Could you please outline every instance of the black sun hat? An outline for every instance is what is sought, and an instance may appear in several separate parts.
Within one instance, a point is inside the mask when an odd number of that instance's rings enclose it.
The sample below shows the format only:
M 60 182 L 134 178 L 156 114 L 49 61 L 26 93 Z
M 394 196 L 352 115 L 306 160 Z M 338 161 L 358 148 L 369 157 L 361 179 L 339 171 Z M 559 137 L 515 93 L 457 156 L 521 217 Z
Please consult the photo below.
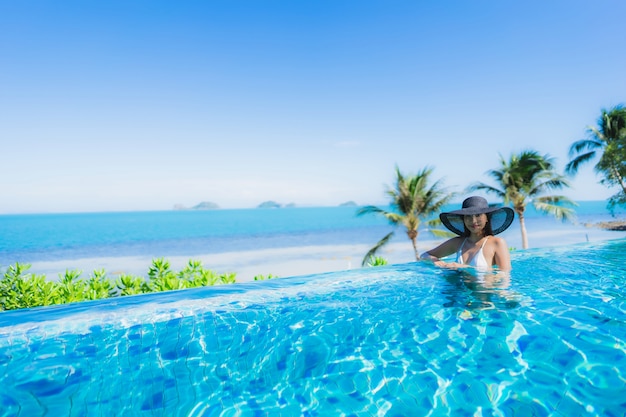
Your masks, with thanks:
M 478 196 L 472 196 L 464 200 L 462 204 L 462 209 L 439 214 L 440 219 L 446 228 L 458 235 L 463 235 L 465 228 L 463 219 L 463 215 L 488 214 L 491 222 L 491 227 L 494 235 L 501 233 L 509 227 L 513 221 L 514 217 L 514 211 L 508 207 L 502 207 L 490 206 L 485 198 Z

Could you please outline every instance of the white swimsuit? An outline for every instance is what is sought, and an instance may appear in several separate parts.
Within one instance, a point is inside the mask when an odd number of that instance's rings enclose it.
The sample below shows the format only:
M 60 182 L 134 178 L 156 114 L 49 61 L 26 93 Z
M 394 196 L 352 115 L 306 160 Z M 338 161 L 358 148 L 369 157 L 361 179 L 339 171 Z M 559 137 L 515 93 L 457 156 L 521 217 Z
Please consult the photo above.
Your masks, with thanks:
M 483 249 L 488 239 L 488 236 L 481 246 L 479 250 L 467 263 L 463 261 L 463 248 L 467 239 L 467 237 L 460 246 L 457 252 L 457 258 L 456 263 L 464 264 L 475 267 L 479 269 L 489 269 L 492 267 L 487 262 L 485 258 L 483 253 Z

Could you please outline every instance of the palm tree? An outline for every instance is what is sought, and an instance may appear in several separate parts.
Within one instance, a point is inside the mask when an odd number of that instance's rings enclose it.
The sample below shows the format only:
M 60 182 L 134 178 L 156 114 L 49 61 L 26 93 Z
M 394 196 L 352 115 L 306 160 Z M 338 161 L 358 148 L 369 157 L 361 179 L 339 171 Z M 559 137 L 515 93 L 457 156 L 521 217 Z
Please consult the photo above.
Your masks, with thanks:
M 576 174 L 580 166 L 598 157 L 598 161 L 593 169 L 598 173 L 604 176 L 600 183 L 609 186 L 618 185 L 622 190 L 610 198 L 610 205 L 626 202 L 626 109 L 622 106 L 616 106 L 608 110 L 603 109 L 596 126 L 587 126 L 588 138 L 576 141 L 570 146 L 569 155 L 572 159 L 566 166 L 565 172 L 572 175 Z
M 359 209 L 357 215 L 372 213 L 383 216 L 394 226 L 405 226 L 407 234 L 412 243 L 416 259 L 420 259 L 417 247 L 418 230 L 423 221 L 430 226 L 434 226 L 440 223 L 439 219 L 427 220 L 440 210 L 455 194 L 447 192 L 443 187 L 440 179 L 429 187 L 430 177 L 434 169 L 427 167 L 420 171 L 415 175 L 404 176 L 396 165 L 396 181 L 393 187 L 387 187 L 386 193 L 391 199 L 391 211 L 373 206 L 366 206 Z M 366 265 L 369 259 L 374 256 L 379 249 L 389 242 L 396 231 L 392 231 L 380 240 L 363 258 L 362 266 Z M 432 233 L 437 236 L 449 236 L 448 232 L 431 228 Z
M 575 211 L 569 207 L 577 204 L 566 197 L 558 195 L 543 195 L 547 192 L 570 186 L 565 177 L 555 172 L 552 158 L 547 154 L 542 156 L 537 151 L 527 150 L 517 154 L 512 154 L 507 162 L 500 154 L 500 168 L 487 171 L 487 175 L 491 176 L 498 186 L 492 186 L 480 182 L 470 186 L 469 190 L 482 190 L 495 195 L 502 199 L 506 205 L 511 205 L 518 216 L 521 232 L 523 249 L 528 249 L 528 241 L 524 214 L 528 203 L 532 204 L 538 211 L 554 216 L 560 220 L 573 220 Z

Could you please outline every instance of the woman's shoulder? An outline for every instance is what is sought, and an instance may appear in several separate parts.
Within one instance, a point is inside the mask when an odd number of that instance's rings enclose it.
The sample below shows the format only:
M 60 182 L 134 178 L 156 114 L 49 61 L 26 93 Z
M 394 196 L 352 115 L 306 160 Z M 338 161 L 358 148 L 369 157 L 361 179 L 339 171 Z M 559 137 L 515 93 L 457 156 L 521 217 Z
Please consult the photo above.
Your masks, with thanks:
M 505 245 L 506 247 L 506 242 L 502 237 L 494 236 L 490 236 L 489 240 L 489 244 L 491 245 L 498 246 Z

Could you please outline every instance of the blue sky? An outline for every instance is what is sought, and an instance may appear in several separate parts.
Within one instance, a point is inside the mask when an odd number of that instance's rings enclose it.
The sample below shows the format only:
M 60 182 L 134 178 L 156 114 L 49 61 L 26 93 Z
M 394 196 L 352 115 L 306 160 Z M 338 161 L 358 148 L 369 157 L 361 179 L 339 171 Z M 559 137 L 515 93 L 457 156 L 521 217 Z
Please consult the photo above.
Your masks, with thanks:
M 626 102 L 626 56 L 623 52 L 626 3 L 621 0 L 487 1 L 254 0 L 174 1 L 0 1 L 0 139 L 3 147 L 0 168 L 0 213 L 141 210 L 170 210 L 176 203 L 188 206 L 210 200 L 225 208 L 253 207 L 266 200 L 303 205 L 336 205 L 351 199 L 360 204 L 383 204 L 385 184 L 392 184 L 396 164 L 408 175 L 430 165 L 451 190 L 460 192 L 473 181 L 489 181 L 484 172 L 498 166 L 499 157 L 530 148 L 554 157 L 560 170 L 567 161 L 569 144 L 585 136 L 585 126 L 595 123 L 602 109 Z M 590 165 L 582 169 L 564 194 L 575 199 L 605 199 L 616 191 L 601 186 Z

